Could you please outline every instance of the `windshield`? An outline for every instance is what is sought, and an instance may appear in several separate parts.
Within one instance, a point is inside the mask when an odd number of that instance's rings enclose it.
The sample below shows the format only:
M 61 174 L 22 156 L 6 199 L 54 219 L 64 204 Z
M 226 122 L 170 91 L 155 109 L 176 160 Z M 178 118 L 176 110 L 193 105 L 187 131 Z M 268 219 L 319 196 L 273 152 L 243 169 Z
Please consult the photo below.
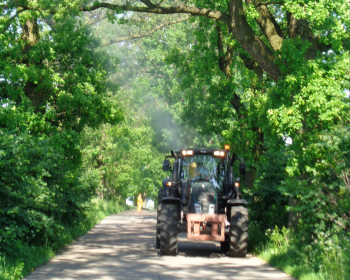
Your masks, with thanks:
M 217 158 L 210 155 L 205 155 L 199 154 L 192 157 L 187 157 L 182 159 L 182 166 L 181 177 L 185 180 L 189 179 L 191 183 L 198 181 L 208 181 L 212 183 L 218 192 L 222 191 L 224 178 L 223 162 L 223 158 Z

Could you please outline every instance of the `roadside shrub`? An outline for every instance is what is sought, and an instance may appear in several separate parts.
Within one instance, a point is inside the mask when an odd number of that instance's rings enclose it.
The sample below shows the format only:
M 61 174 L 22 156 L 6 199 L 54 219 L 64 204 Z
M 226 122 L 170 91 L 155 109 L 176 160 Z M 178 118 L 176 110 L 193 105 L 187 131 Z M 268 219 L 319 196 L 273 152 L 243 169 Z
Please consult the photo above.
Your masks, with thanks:
M 277 226 L 280 228 L 287 226 L 288 218 L 288 213 L 285 208 L 288 204 L 288 198 L 279 191 L 280 182 L 286 178 L 287 174 L 285 170 L 286 163 L 288 158 L 284 149 L 280 153 L 273 150 L 267 151 L 256 166 L 256 179 L 252 188 L 253 189 L 244 189 L 244 197 L 248 200 L 249 216 L 250 221 L 249 230 L 249 240 L 248 245 L 250 251 L 254 251 L 258 247 L 264 245 L 268 240 L 264 234 L 267 229 Z
M 284 227 L 280 230 L 277 226 L 273 229 L 268 229 L 264 235 L 269 239 L 266 244 L 256 250 L 257 255 L 276 267 L 301 280 L 322 279 L 326 280 L 330 279 L 347 280 L 349 275 L 350 267 L 350 255 L 349 257 L 350 235 L 347 233 L 342 233 L 334 229 L 326 233 L 321 234 L 317 237 L 312 235 L 312 241 L 307 240 L 303 233 L 302 226 L 299 226 L 298 230 L 288 229 Z
M 117 199 L 112 201 L 106 201 L 96 198 L 91 200 L 91 206 L 88 210 L 84 211 L 84 219 L 80 221 L 76 221 L 70 226 L 65 225 L 60 232 L 56 234 L 55 239 L 45 244 L 33 245 L 19 241 L 15 244 L 16 250 L 16 254 L 8 254 L 0 253 L 0 280 L 15 280 L 23 278 L 25 276 L 37 266 L 48 261 L 63 247 L 71 243 L 77 237 L 85 234 L 101 220 L 111 214 L 115 214 L 126 210 L 128 208 L 123 205 Z
M 0 167 L 1 171 L 0 184 L 0 250 L 10 254 L 16 254 L 23 244 L 33 245 L 46 244 L 54 240 L 63 230 L 63 226 L 71 226 L 80 217 L 85 217 L 85 212 L 90 206 L 90 199 L 95 196 L 95 185 L 82 184 L 79 180 L 79 161 L 80 153 L 76 150 L 74 154 L 74 147 L 69 136 L 63 134 L 57 135 L 36 137 L 27 132 L 3 132 L 0 138 Z M 70 150 L 64 149 L 66 145 L 72 145 Z

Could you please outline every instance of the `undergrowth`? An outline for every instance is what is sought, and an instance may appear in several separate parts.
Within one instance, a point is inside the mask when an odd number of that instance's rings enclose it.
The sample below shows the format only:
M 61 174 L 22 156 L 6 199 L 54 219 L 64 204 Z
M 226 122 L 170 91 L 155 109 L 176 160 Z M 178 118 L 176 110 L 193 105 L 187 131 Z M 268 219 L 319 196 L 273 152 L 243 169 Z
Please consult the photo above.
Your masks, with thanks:
M 300 280 L 350 280 L 350 257 L 349 253 L 350 243 L 350 233 L 332 231 L 326 233 L 322 233 L 317 236 L 311 236 L 311 241 L 308 241 L 304 233 L 295 231 L 283 227 L 282 229 L 276 228 L 272 230 L 268 228 L 263 238 L 257 224 L 252 224 L 250 231 L 251 249 L 254 254 L 267 262 L 271 265 Z
M 94 199 L 92 202 L 92 207 L 85 214 L 84 219 L 80 219 L 80 221 L 75 221 L 75 225 L 71 227 L 65 227 L 63 233 L 58 233 L 54 243 L 48 244 L 42 244 L 42 246 L 29 246 L 18 241 L 11 254 L 0 252 L 0 280 L 13 280 L 20 279 L 29 274 L 33 269 L 41 264 L 48 262 L 61 248 L 73 242 L 74 239 L 85 234 L 101 220 L 111 214 L 115 214 L 126 210 L 127 206 L 121 205 L 119 201 L 106 201 L 99 199 Z

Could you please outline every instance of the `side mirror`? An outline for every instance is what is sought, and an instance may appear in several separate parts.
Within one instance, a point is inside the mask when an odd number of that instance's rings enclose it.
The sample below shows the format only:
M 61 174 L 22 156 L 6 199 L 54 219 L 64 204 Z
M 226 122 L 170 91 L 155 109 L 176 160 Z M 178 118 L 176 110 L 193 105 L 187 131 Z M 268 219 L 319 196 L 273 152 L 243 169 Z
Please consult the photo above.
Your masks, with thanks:
M 163 162 L 163 171 L 169 171 L 171 167 L 170 165 L 170 161 L 165 159 Z
M 239 173 L 243 175 L 244 175 L 246 171 L 246 167 L 244 162 L 241 162 L 239 165 Z

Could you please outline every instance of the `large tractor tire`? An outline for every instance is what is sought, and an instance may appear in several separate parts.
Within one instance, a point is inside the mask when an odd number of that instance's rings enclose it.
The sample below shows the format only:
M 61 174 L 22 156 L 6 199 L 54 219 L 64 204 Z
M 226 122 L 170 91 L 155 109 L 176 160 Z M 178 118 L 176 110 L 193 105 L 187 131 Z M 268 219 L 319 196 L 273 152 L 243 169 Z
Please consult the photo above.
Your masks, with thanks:
M 162 199 L 163 199 L 165 195 L 164 196 L 164 191 L 162 188 L 158 193 L 158 198 L 157 215 L 157 220 L 156 237 L 156 248 L 159 249 L 160 247 L 160 214 L 162 206 Z
M 238 257 L 242 258 L 246 257 L 247 250 L 248 228 L 248 211 L 246 207 L 240 206 L 235 206 L 231 208 L 230 231 L 229 250 L 229 255 L 233 257 Z
M 176 255 L 178 250 L 177 240 L 178 228 L 177 230 L 178 218 L 178 205 L 171 203 L 166 203 L 162 205 L 160 216 L 160 255 Z

